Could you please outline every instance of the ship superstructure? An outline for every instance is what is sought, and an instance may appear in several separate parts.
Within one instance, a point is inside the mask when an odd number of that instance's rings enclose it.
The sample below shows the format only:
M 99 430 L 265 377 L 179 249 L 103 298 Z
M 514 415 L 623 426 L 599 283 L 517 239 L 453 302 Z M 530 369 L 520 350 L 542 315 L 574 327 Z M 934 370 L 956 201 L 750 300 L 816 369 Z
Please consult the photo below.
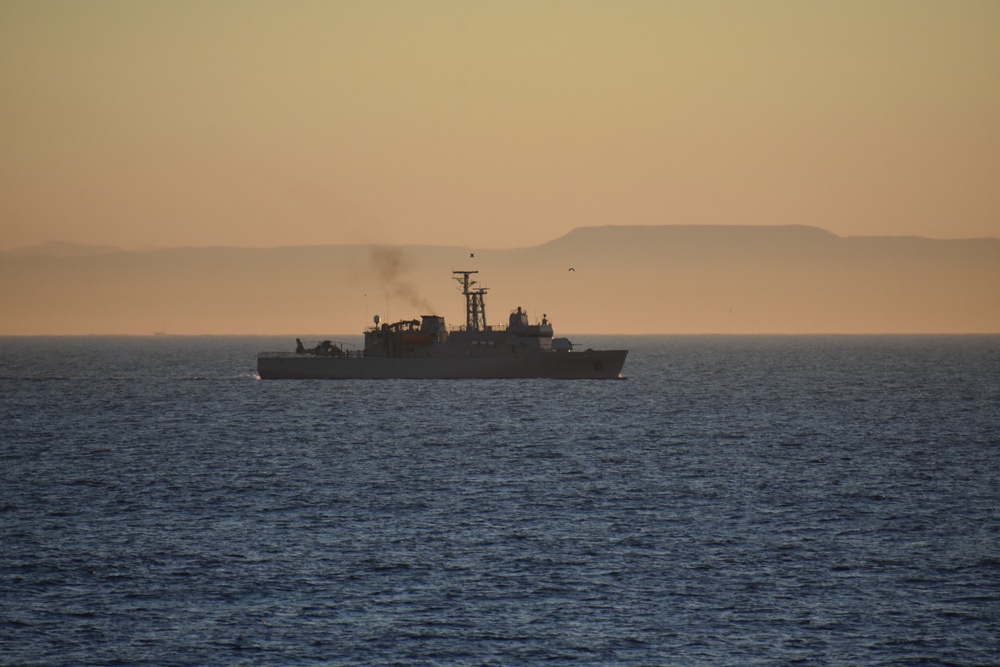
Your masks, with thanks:
M 485 302 L 487 288 L 480 286 L 475 278 L 477 271 L 453 271 L 453 277 L 460 283 L 466 304 L 466 324 L 452 331 L 446 327 L 444 317 L 432 314 L 416 319 L 385 323 L 376 316 L 374 326 L 364 331 L 363 351 L 349 351 L 328 341 L 308 350 L 299 342 L 296 353 L 259 353 L 258 372 L 262 379 L 296 379 L 317 378 L 340 379 L 391 378 L 567 378 L 598 379 L 619 378 L 628 350 L 593 350 L 575 351 L 567 338 L 553 338 L 553 329 L 545 314 L 537 325 L 529 323 L 528 314 L 519 307 L 509 315 L 507 326 L 494 327 L 487 324 Z

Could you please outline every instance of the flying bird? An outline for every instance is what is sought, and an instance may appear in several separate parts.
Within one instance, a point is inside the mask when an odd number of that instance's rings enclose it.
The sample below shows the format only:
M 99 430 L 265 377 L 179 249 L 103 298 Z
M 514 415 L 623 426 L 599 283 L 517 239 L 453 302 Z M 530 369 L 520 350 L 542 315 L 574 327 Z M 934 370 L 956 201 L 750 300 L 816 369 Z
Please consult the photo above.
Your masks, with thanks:
M 575 272 L 575 268 L 571 267 L 567 270 Z

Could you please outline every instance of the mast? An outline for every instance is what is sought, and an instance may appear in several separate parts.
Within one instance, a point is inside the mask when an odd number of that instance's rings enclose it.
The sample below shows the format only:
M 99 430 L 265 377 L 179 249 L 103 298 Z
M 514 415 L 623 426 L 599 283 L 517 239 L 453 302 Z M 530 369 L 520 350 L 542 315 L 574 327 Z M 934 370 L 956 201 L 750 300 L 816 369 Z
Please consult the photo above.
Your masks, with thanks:
M 467 317 L 466 326 L 467 331 L 483 331 L 487 330 L 484 298 L 487 288 L 480 287 L 476 288 L 477 281 L 471 280 L 470 276 L 479 272 L 477 271 L 453 271 L 454 278 L 462 287 L 462 292 L 466 299 L 466 313 Z

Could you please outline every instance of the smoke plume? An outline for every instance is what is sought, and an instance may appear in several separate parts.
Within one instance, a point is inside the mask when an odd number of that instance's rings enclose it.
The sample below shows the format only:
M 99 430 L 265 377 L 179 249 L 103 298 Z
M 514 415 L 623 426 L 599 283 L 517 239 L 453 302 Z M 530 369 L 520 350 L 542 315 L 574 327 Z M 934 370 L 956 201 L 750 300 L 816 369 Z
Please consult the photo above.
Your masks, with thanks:
M 406 304 L 419 310 L 419 315 L 436 313 L 434 306 L 426 299 L 420 295 L 415 285 L 404 277 L 404 273 L 412 268 L 413 264 L 412 259 L 406 257 L 401 249 L 391 246 L 373 246 L 370 251 L 370 257 L 371 265 L 382 288 L 386 290 L 389 295 L 403 300 Z

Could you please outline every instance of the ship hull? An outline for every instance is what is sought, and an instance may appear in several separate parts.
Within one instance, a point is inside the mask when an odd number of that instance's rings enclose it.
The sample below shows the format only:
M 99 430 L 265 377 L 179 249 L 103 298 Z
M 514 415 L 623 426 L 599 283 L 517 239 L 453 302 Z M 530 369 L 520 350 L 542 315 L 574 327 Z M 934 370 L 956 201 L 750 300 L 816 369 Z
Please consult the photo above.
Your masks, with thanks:
M 505 379 L 528 378 L 577 379 L 619 379 L 628 350 L 587 350 L 576 352 L 547 352 L 529 355 L 442 357 L 342 357 L 273 353 L 258 354 L 257 368 L 260 379 Z

